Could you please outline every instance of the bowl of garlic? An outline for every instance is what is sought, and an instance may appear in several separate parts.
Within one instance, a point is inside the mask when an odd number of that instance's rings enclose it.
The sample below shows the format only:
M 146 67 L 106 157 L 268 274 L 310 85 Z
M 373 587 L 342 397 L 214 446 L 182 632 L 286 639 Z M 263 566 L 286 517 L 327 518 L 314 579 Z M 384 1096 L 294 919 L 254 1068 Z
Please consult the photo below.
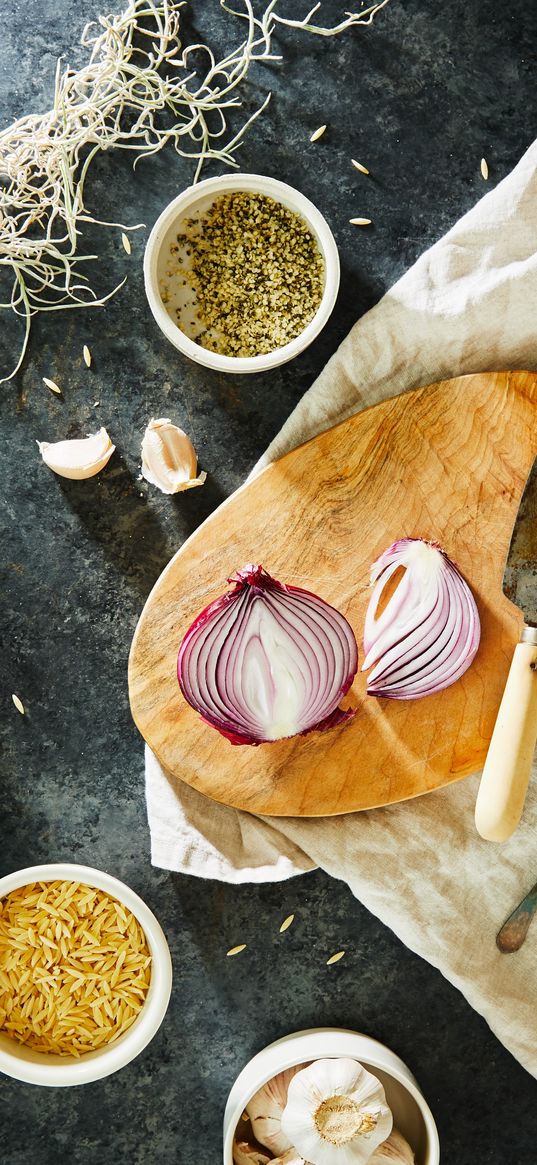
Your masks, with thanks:
M 361 1033 L 337 1029 L 315 1029 L 294 1033 L 266 1047 L 245 1066 L 232 1087 L 224 1115 L 224 1165 L 367 1165 L 438 1165 L 440 1160 L 439 1139 L 434 1117 L 415 1079 L 403 1061 L 381 1043 Z

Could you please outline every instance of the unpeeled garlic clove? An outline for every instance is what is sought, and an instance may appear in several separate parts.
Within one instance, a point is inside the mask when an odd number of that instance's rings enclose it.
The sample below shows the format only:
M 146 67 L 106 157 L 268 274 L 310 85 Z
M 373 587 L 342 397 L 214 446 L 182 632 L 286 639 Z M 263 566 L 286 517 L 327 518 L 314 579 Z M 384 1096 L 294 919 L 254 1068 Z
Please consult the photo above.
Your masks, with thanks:
M 234 1141 L 233 1146 L 233 1159 L 234 1165 L 272 1165 L 272 1160 L 269 1156 L 248 1143 L 243 1141 Z
M 246 1106 L 246 1111 L 251 1122 L 253 1133 L 258 1142 L 278 1157 L 286 1153 L 292 1146 L 292 1142 L 282 1131 L 281 1122 L 287 1099 L 290 1082 L 306 1065 L 300 1064 L 280 1073 L 267 1082 L 252 1098 Z
M 167 418 L 151 419 L 146 429 L 142 442 L 142 474 L 145 479 L 166 494 L 173 494 L 203 484 L 207 474 L 203 472 L 197 476 L 197 457 L 193 445 L 186 433 Z
M 306 1162 L 302 1156 L 300 1156 L 296 1149 L 291 1148 L 282 1155 L 271 1161 L 271 1165 L 311 1165 L 311 1163 Z
M 68 439 L 53 443 L 45 442 L 37 442 L 44 463 L 59 476 L 70 479 L 79 480 L 90 478 L 100 472 L 106 465 L 115 449 L 105 428 L 101 428 L 97 433 L 80 439 Z
M 407 1141 L 398 1130 L 394 1128 L 387 1140 L 382 1143 L 375 1151 L 369 1161 L 369 1165 L 411 1165 L 415 1165 L 415 1158 L 414 1153 Z
M 365 1165 L 379 1145 L 387 1139 L 392 1129 L 393 1119 L 380 1081 L 359 1063 L 349 1058 L 317 1060 L 294 1076 L 289 1085 L 287 1104 L 281 1119 L 282 1133 L 305 1159 L 319 1165 Z

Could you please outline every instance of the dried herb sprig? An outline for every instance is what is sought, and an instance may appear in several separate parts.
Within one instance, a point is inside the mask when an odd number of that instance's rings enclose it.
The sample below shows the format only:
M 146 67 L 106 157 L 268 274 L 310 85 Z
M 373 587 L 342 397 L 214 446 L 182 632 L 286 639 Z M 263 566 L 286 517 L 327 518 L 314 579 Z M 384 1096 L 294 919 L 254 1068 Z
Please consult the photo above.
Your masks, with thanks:
M 302 30 L 312 34 L 328 37 L 337 35 L 356 25 L 370 25 L 376 13 L 388 4 L 389 0 L 381 0 L 359 13 L 346 13 L 344 20 L 333 26 L 328 27 L 312 24 L 311 20 L 321 7 L 321 0 L 315 4 L 305 17 L 301 19 L 293 19 L 282 16 L 275 11 L 280 0 L 271 0 L 262 17 L 254 21 L 268 46 L 276 26 L 280 25 Z M 227 0 L 220 0 L 221 7 L 237 16 L 250 19 L 250 13 L 251 5 L 248 0 L 243 0 L 246 10 L 242 12 L 234 9 L 228 4 Z

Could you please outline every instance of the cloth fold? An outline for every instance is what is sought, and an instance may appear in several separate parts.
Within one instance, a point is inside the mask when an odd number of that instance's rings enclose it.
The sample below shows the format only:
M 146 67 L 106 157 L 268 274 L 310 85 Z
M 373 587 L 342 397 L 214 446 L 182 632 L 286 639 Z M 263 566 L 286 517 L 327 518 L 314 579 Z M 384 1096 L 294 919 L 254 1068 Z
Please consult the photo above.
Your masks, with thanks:
M 513 838 L 500 847 L 479 839 L 472 820 L 478 779 L 474 777 L 412 801 L 362 813 L 322 819 L 261 818 L 213 803 L 165 771 L 146 748 L 146 791 L 153 863 L 160 867 L 233 882 L 280 880 L 319 866 L 335 877 L 346 881 L 355 895 L 412 949 L 440 969 L 486 1019 L 493 1031 L 527 1069 L 537 1077 L 537 963 L 532 935 L 517 955 L 502 956 L 495 946 L 495 932 L 537 876 L 537 782 L 531 785 L 523 821 Z M 537 300 L 537 141 L 508 176 L 417 261 L 372 310 L 356 324 L 270 446 L 254 472 L 289 449 L 365 407 L 415 387 L 468 372 L 537 367 L 535 315 Z

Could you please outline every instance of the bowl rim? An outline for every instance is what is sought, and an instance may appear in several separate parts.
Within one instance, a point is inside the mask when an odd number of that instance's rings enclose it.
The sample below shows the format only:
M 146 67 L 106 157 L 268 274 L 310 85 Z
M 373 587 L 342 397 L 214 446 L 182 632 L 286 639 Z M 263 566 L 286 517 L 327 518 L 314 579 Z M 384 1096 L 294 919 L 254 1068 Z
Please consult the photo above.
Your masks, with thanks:
M 155 915 L 135 891 L 114 876 L 95 868 L 75 863 L 46 863 L 20 869 L 0 878 L 0 899 L 13 890 L 32 882 L 61 880 L 78 881 L 106 892 L 128 907 L 140 923 L 146 936 L 152 958 L 150 987 L 144 1004 L 137 1018 L 125 1034 L 112 1044 L 84 1054 L 80 1059 L 54 1056 L 43 1053 L 41 1061 L 23 1059 L 18 1049 L 24 1047 L 13 1041 L 13 1051 L 0 1046 L 0 1070 L 13 1078 L 27 1083 L 49 1086 L 71 1086 L 91 1082 L 105 1077 L 125 1066 L 144 1049 L 156 1033 L 167 1011 L 172 985 L 172 962 L 167 940 Z
M 306 348 L 316 337 L 325 325 L 335 305 L 340 283 L 340 260 L 335 238 L 324 216 L 314 203 L 294 187 L 278 179 L 250 172 L 240 172 L 203 180 L 185 189 L 164 208 L 154 224 L 146 244 L 144 256 L 144 283 L 146 295 L 154 318 L 166 338 L 180 351 L 195 362 L 217 371 L 235 373 L 252 373 L 270 370 L 292 359 Z M 173 221 L 198 199 L 212 193 L 233 191 L 250 190 L 255 193 L 264 193 L 301 215 L 316 236 L 325 267 L 325 284 L 321 302 L 312 320 L 293 340 L 268 354 L 251 357 L 232 357 L 209 351 L 189 338 L 171 319 L 160 297 L 157 269 L 161 246 Z
M 364 1033 L 345 1028 L 319 1027 L 290 1033 L 264 1047 L 245 1064 L 233 1083 L 225 1109 L 224 1122 L 223 1165 L 232 1165 L 232 1148 L 235 1130 L 246 1105 L 253 1095 L 276 1074 L 305 1060 L 319 1058 L 335 1058 L 346 1055 L 353 1057 L 373 1068 L 377 1068 L 398 1082 L 410 1095 L 419 1109 L 425 1126 L 428 1141 L 426 1165 L 440 1165 L 440 1145 L 438 1131 L 433 1114 L 416 1080 L 405 1062 L 385 1044 Z M 246 1086 L 247 1079 L 253 1069 L 259 1071 Z

